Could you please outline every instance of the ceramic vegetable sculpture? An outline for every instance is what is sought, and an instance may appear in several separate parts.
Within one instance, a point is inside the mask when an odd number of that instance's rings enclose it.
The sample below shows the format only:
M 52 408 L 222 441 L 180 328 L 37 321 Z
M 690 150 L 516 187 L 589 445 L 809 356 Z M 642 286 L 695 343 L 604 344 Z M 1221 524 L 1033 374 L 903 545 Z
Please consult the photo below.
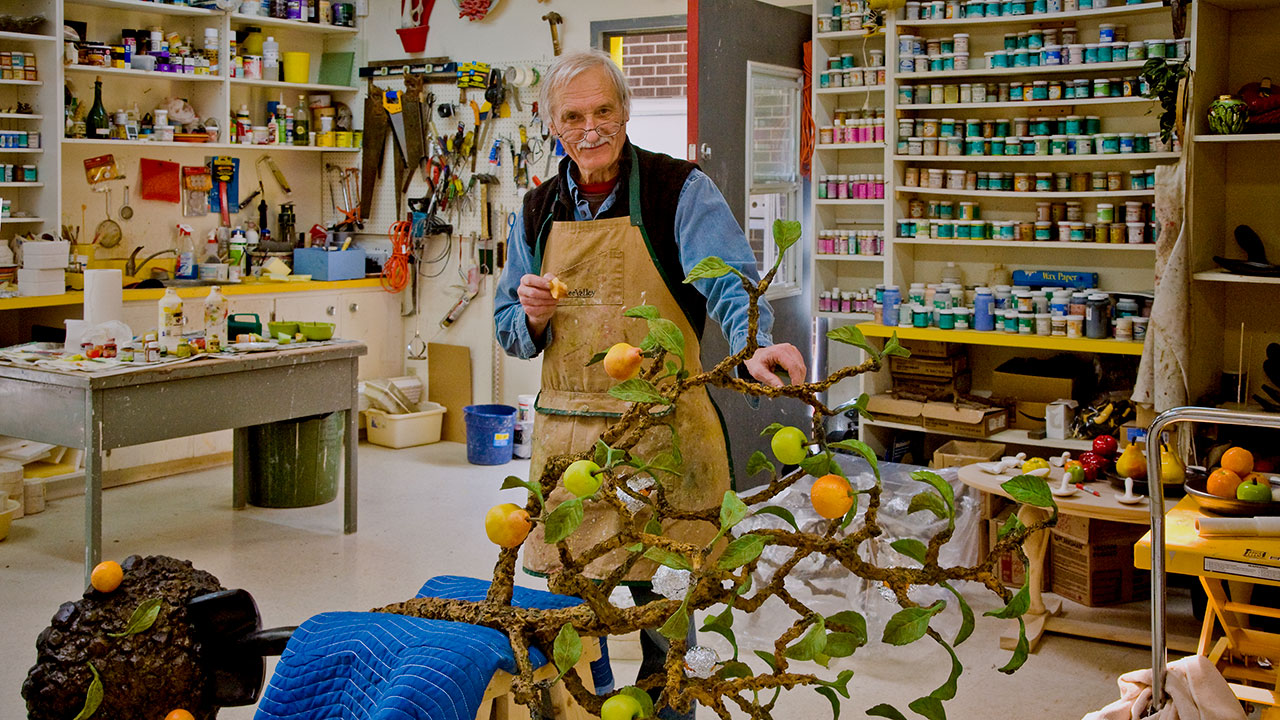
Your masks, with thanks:
M 575 701 L 594 714 L 655 715 L 647 689 L 661 689 L 659 704 L 682 710 L 696 702 L 726 720 L 732 707 L 753 719 L 771 718 L 780 691 L 808 687 L 828 698 L 836 714 L 850 695 L 851 670 L 826 671 L 833 658 L 847 657 L 870 641 L 902 646 L 926 637 L 940 646 L 936 660 L 952 668 L 946 682 L 907 702 L 907 709 L 929 719 L 946 717 L 942 703 L 954 697 L 962 668 L 952 647 L 966 640 L 974 626 L 973 612 L 952 583 L 966 579 L 982 584 L 1006 603 L 988 615 L 1019 621 L 1029 604 L 1028 588 L 1012 593 L 992 574 L 992 560 L 970 567 L 941 567 L 938 553 L 954 532 L 955 499 L 951 485 L 929 470 L 913 474 L 921 486 L 909 508 L 947 521 L 944 529 L 926 541 L 904 538 L 891 543 L 898 555 L 875 563 L 865 560 L 865 544 L 883 533 L 877 519 L 883 497 L 875 454 L 857 439 L 825 443 L 826 419 L 849 408 L 865 414 L 866 395 L 845 407 L 829 408 L 819 397 L 839 380 L 880 369 L 884 357 L 907 355 L 895 336 L 877 349 L 852 325 L 828 332 L 829 339 L 862 348 L 867 360 L 815 382 L 774 388 L 737 379 L 736 371 L 757 349 L 755 342 L 704 372 L 692 375 L 684 370 L 684 337 L 651 306 L 626 309 L 624 315 L 650 327 L 638 373 L 609 374 L 624 378 L 609 393 L 632 404 L 591 447 L 571 448 L 548 462 L 542 478 L 508 478 L 503 488 L 527 488 L 527 518 L 544 526 L 544 540 L 557 545 L 562 563 L 547 579 L 553 592 L 580 596 L 584 603 L 565 610 L 532 611 L 510 607 L 520 547 L 501 548 L 487 599 L 476 603 L 425 597 L 387 606 L 380 611 L 485 625 L 502 631 L 512 640 L 518 667 L 513 694 L 520 703 L 534 703 L 546 682 L 535 682 L 527 648 L 535 644 L 549 651 Z M 650 433 L 673 434 L 662 413 L 687 390 L 711 384 L 749 395 L 796 398 L 813 409 L 810 431 L 775 425 L 764 429 L 776 460 L 799 468 L 784 473 L 761 451 L 750 457 L 746 473 L 767 476 L 767 484 L 742 495 L 727 491 L 719 507 L 679 510 L 668 500 L 667 487 L 683 481 L 678 437 L 669 452 L 645 458 L 636 449 Z M 886 588 L 900 606 L 878 638 L 869 638 L 866 619 L 853 607 L 824 616 L 788 593 L 784 581 L 799 564 L 816 555 L 832 559 L 849 572 Z M 584 637 L 619 635 L 654 627 L 671 641 L 664 671 L 601 698 L 589 691 L 575 670 Z M 740 648 L 733 629 L 736 617 L 755 613 L 770 598 L 779 598 L 794 614 L 794 622 L 768 648 Z M 1019 553 L 1024 537 L 1056 519 L 1056 508 L 1044 479 L 1025 475 L 1005 482 L 1005 490 L 1019 502 L 1055 509 L 1051 520 L 1028 527 L 1012 520 L 990 558 L 1007 549 Z M 654 587 L 666 597 L 638 607 L 620 608 L 610 603 L 610 593 L 642 557 L 659 564 Z M 818 479 L 810 495 L 816 511 L 828 519 L 815 532 L 801 532 L 791 512 L 769 502 L 808 474 Z M 582 522 L 585 503 L 601 503 L 619 515 L 621 531 L 592 547 L 571 549 L 568 541 Z M 854 490 L 833 454 L 848 451 L 865 457 L 878 479 L 873 488 Z M 719 657 L 711 648 L 686 646 L 694 611 L 713 612 L 699 631 L 723 636 L 733 648 L 731 657 Z M 716 531 L 713 540 L 701 545 L 672 540 L 662 530 L 672 520 L 700 523 Z M 776 266 L 757 284 L 741 278 L 750 301 L 748 338 L 756 338 L 759 300 L 776 274 Z M 766 546 L 789 549 L 791 555 L 763 581 L 751 582 Z M 587 580 L 582 570 L 594 560 L 619 552 L 624 560 L 604 581 Z M 911 588 L 924 585 L 942 586 L 955 600 L 922 607 L 911 599 Z M 717 258 L 706 258 L 689 273 L 686 281 L 738 272 Z M 772 228 L 780 256 L 801 237 L 799 224 L 779 222 Z M 785 521 L 785 529 L 738 530 L 741 521 L 754 514 L 770 514 Z M 946 638 L 930 625 L 941 613 L 958 611 L 962 619 L 957 635 Z M 1021 638 L 1003 671 L 1014 672 L 1028 656 L 1025 634 Z M 887 718 L 905 717 L 897 707 L 881 705 L 856 709 Z M 563 479 L 573 496 L 554 506 L 546 499 Z M 606 361 L 606 347 L 591 362 Z

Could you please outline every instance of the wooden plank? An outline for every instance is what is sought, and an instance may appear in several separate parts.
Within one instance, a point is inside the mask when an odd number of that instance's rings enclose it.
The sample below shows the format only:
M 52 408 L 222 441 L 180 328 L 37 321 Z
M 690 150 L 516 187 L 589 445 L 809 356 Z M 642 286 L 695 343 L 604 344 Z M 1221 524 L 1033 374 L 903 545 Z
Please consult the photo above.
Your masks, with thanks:
M 429 342 L 428 347 L 428 400 L 446 407 L 442 427 L 441 440 L 466 443 L 465 421 L 463 409 L 472 403 L 472 367 L 469 347 Z

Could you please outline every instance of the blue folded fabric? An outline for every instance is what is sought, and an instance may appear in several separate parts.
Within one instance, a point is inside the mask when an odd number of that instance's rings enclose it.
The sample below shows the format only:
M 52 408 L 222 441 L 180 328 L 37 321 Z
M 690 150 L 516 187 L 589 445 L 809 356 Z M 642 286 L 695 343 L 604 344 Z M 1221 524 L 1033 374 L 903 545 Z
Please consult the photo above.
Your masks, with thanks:
M 473 720 L 485 690 L 496 669 L 515 673 L 515 659 L 507 637 L 500 631 L 464 623 L 420 619 L 385 613 L 330 612 L 306 620 L 291 637 L 259 704 L 255 720 Z M 483 599 L 490 585 L 486 580 L 444 575 L 427 581 L 417 596 L 477 601 Z M 581 600 L 517 587 L 511 604 L 518 607 L 548 609 L 575 606 Z M 548 662 L 544 654 L 530 647 L 530 658 L 536 668 Z

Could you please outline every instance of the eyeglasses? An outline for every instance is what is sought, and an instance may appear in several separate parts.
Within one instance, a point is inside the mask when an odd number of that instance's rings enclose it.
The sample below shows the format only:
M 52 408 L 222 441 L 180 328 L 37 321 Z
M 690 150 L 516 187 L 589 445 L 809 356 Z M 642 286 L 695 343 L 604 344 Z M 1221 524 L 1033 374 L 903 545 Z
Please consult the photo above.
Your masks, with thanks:
M 612 121 L 599 124 L 593 128 L 572 128 L 564 131 L 559 134 L 560 139 L 564 142 L 572 144 L 576 144 L 584 140 L 588 132 L 593 131 L 601 138 L 610 138 L 616 135 L 621 131 L 623 123 Z

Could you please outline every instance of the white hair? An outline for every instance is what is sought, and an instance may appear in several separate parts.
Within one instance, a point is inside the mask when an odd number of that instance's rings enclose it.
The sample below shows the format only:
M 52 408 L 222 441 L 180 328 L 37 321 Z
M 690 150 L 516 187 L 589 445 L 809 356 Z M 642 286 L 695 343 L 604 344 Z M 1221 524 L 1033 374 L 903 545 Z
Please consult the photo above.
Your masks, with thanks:
M 541 107 L 546 108 L 544 117 L 556 122 L 556 100 L 559 94 L 573 80 L 586 71 L 597 68 L 604 70 L 608 79 L 613 86 L 625 117 L 630 117 L 631 94 L 625 77 L 621 69 L 609 54 L 593 49 L 568 52 L 559 56 L 554 60 L 542 81 L 539 100 Z

